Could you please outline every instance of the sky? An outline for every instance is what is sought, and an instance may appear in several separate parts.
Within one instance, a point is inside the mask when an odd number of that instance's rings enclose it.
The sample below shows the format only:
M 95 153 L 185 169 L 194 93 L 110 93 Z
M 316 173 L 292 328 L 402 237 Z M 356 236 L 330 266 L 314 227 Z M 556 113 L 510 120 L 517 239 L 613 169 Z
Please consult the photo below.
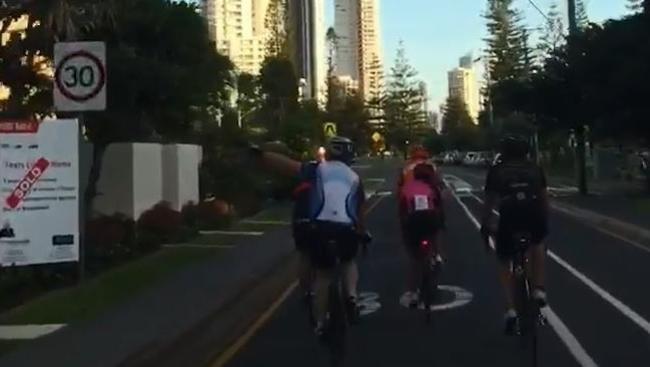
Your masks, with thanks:
M 487 0 L 377 0 L 380 5 L 380 22 L 384 59 L 385 72 L 388 72 L 394 60 L 398 43 L 403 40 L 409 62 L 419 71 L 419 78 L 427 83 L 430 96 L 430 109 L 437 111 L 439 106 L 444 102 L 447 96 L 447 72 L 458 65 L 458 58 L 472 51 L 477 57 L 485 44 L 482 40 L 485 36 L 485 22 L 481 15 L 485 9 Z M 626 13 L 625 0 L 585 0 L 588 14 L 591 21 L 600 22 L 610 18 L 618 18 Z M 542 26 L 544 19 L 527 0 L 515 0 L 516 6 L 524 13 L 526 26 L 533 28 Z M 533 0 L 545 13 L 554 2 L 566 9 L 566 0 Z M 327 4 L 327 25 L 333 25 L 333 0 L 325 0 Z

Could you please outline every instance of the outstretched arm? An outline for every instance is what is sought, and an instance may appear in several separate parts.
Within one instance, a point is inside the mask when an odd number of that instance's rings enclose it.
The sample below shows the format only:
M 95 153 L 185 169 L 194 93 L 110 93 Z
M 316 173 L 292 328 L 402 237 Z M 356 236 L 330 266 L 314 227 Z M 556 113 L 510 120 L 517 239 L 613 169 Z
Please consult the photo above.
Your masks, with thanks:
M 287 176 L 294 176 L 298 175 L 302 167 L 302 163 L 298 161 L 292 159 L 284 155 L 276 153 L 270 152 L 266 152 L 260 151 L 258 156 L 260 161 L 264 167 L 271 171 Z

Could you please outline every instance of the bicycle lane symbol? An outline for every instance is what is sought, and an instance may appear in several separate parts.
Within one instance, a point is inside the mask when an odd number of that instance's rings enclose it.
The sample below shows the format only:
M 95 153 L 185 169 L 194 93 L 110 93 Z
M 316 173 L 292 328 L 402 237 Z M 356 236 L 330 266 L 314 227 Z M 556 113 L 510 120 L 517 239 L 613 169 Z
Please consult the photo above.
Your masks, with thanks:
M 447 285 L 439 285 L 438 290 L 443 296 L 442 298 L 446 300 L 444 303 L 439 303 L 431 306 L 431 311 L 442 311 L 462 307 L 470 303 L 473 298 L 473 294 L 469 291 L 459 286 Z M 409 300 L 405 293 L 400 299 L 400 304 L 409 309 Z M 448 300 L 445 296 L 451 294 L 452 298 Z M 424 305 L 420 304 L 418 308 L 422 309 Z
M 374 292 L 361 292 L 358 297 L 358 304 L 360 308 L 360 312 L 361 316 L 364 316 L 372 314 L 376 312 L 381 308 L 381 304 L 379 301 L 379 294 Z

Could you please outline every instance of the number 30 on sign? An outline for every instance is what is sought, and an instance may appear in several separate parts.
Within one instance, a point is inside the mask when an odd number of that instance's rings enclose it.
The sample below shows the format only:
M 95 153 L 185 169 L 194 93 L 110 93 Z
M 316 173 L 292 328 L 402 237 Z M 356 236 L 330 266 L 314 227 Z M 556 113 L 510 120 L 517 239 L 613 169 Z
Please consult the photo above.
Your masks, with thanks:
M 55 44 L 54 104 L 58 111 L 97 111 L 106 109 L 106 81 L 107 77 L 105 57 L 105 44 L 101 42 L 71 42 Z

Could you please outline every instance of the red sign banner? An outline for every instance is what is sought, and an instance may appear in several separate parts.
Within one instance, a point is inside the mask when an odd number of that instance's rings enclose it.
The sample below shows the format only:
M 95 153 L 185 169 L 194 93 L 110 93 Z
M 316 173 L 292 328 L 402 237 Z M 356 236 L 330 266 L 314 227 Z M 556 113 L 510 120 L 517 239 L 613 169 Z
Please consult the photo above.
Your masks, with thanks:
M 6 202 L 7 206 L 11 209 L 15 209 L 22 202 L 33 186 L 44 173 L 50 165 L 50 162 L 44 158 L 40 158 L 34 163 L 25 176 L 18 184 L 11 194 L 7 197 Z
M 39 124 L 34 121 L 0 121 L 0 133 L 37 133 Z

